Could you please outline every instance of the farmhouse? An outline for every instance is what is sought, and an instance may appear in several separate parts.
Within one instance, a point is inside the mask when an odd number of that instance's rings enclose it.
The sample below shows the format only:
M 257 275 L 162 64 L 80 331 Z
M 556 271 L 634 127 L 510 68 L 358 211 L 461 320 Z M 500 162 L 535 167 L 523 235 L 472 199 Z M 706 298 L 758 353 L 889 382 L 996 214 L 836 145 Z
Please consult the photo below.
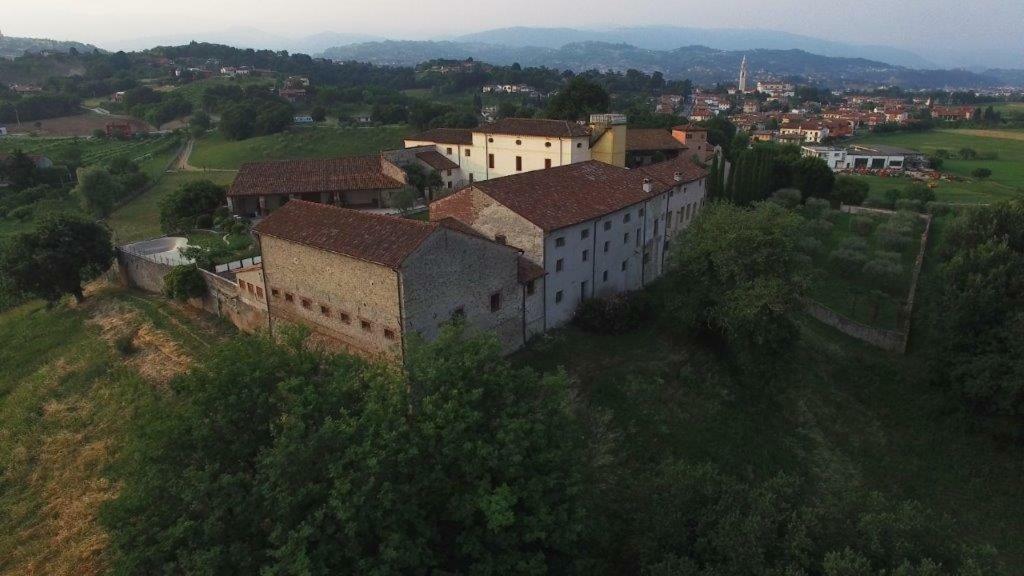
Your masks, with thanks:
M 588 298 L 639 289 L 662 274 L 670 239 L 689 224 L 705 201 L 705 170 L 686 157 L 631 170 L 595 161 L 590 161 L 479 182 L 431 204 L 430 216 L 433 221 L 458 220 L 482 235 L 522 250 L 524 257 L 544 271 L 542 323 L 531 325 L 528 335 L 562 325 L 572 318 L 579 303 Z
M 324 159 L 307 159 L 283 161 L 251 162 L 243 165 L 227 193 L 228 206 L 233 214 L 249 217 L 263 217 L 293 199 L 297 199 L 356 208 L 379 208 L 388 206 L 391 194 L 406 187 L 408 182 L 406 172 L 399 166 L 380 155 Z
M 328 345 L 368 356 L 388 358 L 401 362 L 413 334 L 429 340 L 437 336 L 444 323 L 462 318 L 471 329 L 495 333 L 507 353 L 521 347 L 526 337 L 526 308 L 539 306 L 543 271 L 523 259 L 517 250 L 481 236 L 458 222 L 443 219 L 430 223 L 296 200 L 263 219 L 254 229 L 262 254 L 262 284 L 272 333 L 287 324 L 306 324 Z M 251 272 L 245 282 L 255 283 Z
M 455 186 L 528 171 L 566 165 L 591 159 L 590 133 L 587 127 L 576 123 L 558 120 L 523 118 L 507 118 L 472 129 L 433 129 L 405 139 L 405 147 L 431 146 L 458 166 Z

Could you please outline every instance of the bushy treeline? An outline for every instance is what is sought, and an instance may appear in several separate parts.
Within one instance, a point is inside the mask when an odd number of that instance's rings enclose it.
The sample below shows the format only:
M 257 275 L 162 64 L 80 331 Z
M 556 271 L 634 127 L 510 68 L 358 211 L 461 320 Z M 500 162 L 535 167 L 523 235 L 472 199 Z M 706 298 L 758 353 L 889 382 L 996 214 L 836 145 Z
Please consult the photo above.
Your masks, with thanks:
M 55 93 L 42 93 L 23 96 L 8 91 L 0 93 L 0 123 L 7 124 L 24 123 L 51 118 L 77 114 L 81 112 L 78 98 L 71 95 Z
M 1014 200 L 984 207 L 973 208 L 960 214 L 951 225 L 941 249 L 943 261 L 941 310 L 936 331 L 938 342 L 933 361 L 934 378 L 958 395 L 996 434 L 1019 441 L 1024 439 L 1024 201 Z

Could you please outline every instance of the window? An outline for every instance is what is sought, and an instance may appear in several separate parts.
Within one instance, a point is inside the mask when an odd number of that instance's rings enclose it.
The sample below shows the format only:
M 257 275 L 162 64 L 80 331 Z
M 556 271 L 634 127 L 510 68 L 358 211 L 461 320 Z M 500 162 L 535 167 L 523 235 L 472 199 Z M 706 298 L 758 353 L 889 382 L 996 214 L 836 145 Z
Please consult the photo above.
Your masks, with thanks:
M 467 148 L 466 150 L 465 148 L 465 155 L 466 157 L 470 157 L 471 155 L 471 150 Z
M 292 302 L 294 301 L 294 297 L 293 294 L 289 293 L 287 293 L 286 292 L 285 297 L 286 302 Z
M 628 244 L 629 242 L 630 234 L 629 232 L 625 232 L 623 236 L 623 242 L 624 244 Z
M 563 237 L 557 237 L 555 240 L 555 246 L 558 247 L 563 247 L 565 243 L 565 238 Z
M 659 222 L 660 218 L 655 218 L 654 222 L 653 233 L 655 235 L 657 235 L 659 231 Z
M 490 308 L 491 312 L 497 312 L 501 307 L 501 296 L 500 292 L 497 292 L 490 295 Z
M 563 270 L 563 266 L 564 262 L 563 259 L 560 258 L 556 260 L 556 272 L 559 272 Z
M 522 157 L 520 156 L 516 156 L 516 171 L 522 171 Z
M 561 303 L 563 299 L 563 291 L 560 290 L 556 292 L 555 297 L 555 303 Z
M 452 181 L 448 181 L 446 184 L 446 186 L 449 190 L 450 189 L 452 188 Z
M 384 335 L 386 339 L 391 340 L 395 340 L 396 336 L 394 331 L 390 329 L 384 329 Z
M 526 283 L 526 294 L 529 295 L 533 295 L 535 292 L 535 288 L 536 288 L 534 280 L 531 280 Z
M 586 299 L 587 295 L 587 292 L 588 284 L 586 281 L 582 281 L 580 285 L 580 296 L 581 300 Z
M 644 263 L 649 263 L 651 259 L 651 255 L 650 252 L 645 252 L 643 258 Z
M 644 209 L 642 208 L 638 210 L 638 216 L 642 217 L 643 215 L 644 217 Z
M 361 328 L 364 332 L 371 332 L 372 330 L 372 326 L 370 322 L 366 320 L 360 320 L 360 324 Z
M 630 213 L 626 213 L 623 217 L 623 222 L 626 223 L 630 222 L 631 220 L 631 215 Z
M 608 252 L 610 247 L 610 243 L 609 241 L 605 241 L 603 246 L 603 250 L 606 254 Z
M 488 154 L 488 167 L 492 170 L 495 166 L 495 158 L 493 153 L 490 154 Z
M 280 293 L 279 289 L 275 288 L 271 288 L 271 293 L 274 298 L 278 298 L 280 297 Z
M 470 172 L 472 173 L 469 173 L 469 182 L 471 185 L 474 181 L 474 173 Z
M 550 158 L 546 158 L 548 159 L 545 159 L 544 164 L 545 169 L 551 168 L 552 166 L 552 161 Z
M 636 246 L 641 246 L 642 240 L 642 236 L 639 227 L 636 231 Z
M 351 320 L 350 315 L 344 312 L 340 312 L 339 315 L 339 319 L 345 324 L 351 324 Z
M 454 309 L 451 316 L 452 320 L 460 320 L 465 318 L 465 311 L 464 306 L 460 306 Z
M 584 229 L 582 230 L 581 231 L 581 239 L 586 239 L 589 237 L 590 231 L 589 229 Z
M 626 271 L 628 268 L 628 260 L 623 260 L 621 264 L 621 269 L 622 271 Z
M 602 274 L 602 280 L 603 282 L 607 282 L 608 280 L 608 272 L 606 269 Z
M 311 301 L 308 299 L 302 298 L 301 303 L 302 307 L 306 309 L 310 309 L 311 307 Z
M 578 148 L 582 148 L 582 143 L 577 143 L 576 146 Z
M 583 262 L 587 262 L 589 257 L 589 250 L 583 250 L 582 255 L 582 260 Z
M 323 316 L 330 316 L 331 314 L 330 308 L 324 305 L 320 305 L 320 311 Z
M 604 222 L 604 230 L 606 231 L 610 230 L 612 225 L 610 221 L 610 220 Z
M 666 218 L 666 226 L 667 228 L 671 228 L 674 214 L 673 212 L 668 212 Z
M 446 150 L 446 154 L 448 155 L 452 155 L 453 151 L 454 150 L 450 147 L 447 147 Z

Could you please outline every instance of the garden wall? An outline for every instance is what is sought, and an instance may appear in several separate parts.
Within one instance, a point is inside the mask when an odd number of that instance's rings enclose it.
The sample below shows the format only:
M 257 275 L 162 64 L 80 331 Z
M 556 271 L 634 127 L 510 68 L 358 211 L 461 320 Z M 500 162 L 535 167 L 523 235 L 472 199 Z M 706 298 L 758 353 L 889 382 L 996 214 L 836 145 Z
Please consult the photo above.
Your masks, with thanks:
M 852 337 L 889 351 L 905 353 L 908 345 L 913 308 L 915 300 L 917 287 L 930 234 L 932 219 L 930 215 L 920 213 L 919 217 L 926 223 L 912 273 L 907 300 L 901 313 L 901 321 L 898 330 L 887 330 L 865 325 L 850 319 L 813 300 L 805 299 L 805 311 L 814 318 Z M 895 215 L 895 211 L 882 209 L 842 205 L 841 211 L 853 214 L 857 213 Z

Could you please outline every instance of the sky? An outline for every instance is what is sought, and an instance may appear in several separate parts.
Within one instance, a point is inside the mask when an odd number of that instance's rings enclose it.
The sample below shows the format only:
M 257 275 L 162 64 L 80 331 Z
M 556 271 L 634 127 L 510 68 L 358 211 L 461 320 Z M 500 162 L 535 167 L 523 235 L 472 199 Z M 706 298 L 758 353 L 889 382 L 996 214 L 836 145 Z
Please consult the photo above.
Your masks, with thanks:
M 37 0 L 32 2 L 0 0 L 0 31 L 6 35 L 78 40 L 105 47 L 140 38 L 188 33 L 205 33 L 239 27 L 255 28 L 271 34 L 293 38 L 327 31 L 369 34 L 396 39 L 429 39 L 510 26 L 583 27 L 659 24 L 709 28 L 756 28 L 777 30 L 852 43 L 889 45 L 906 48 L 937 61 L 965 54 L 993 54 L 1024 67 L 1024 0 L 904 0 L 890 3 L 826 2 L 815 0 L 699 0 L 592 0 L 588 2 L 560 0 L 287 0 Z

